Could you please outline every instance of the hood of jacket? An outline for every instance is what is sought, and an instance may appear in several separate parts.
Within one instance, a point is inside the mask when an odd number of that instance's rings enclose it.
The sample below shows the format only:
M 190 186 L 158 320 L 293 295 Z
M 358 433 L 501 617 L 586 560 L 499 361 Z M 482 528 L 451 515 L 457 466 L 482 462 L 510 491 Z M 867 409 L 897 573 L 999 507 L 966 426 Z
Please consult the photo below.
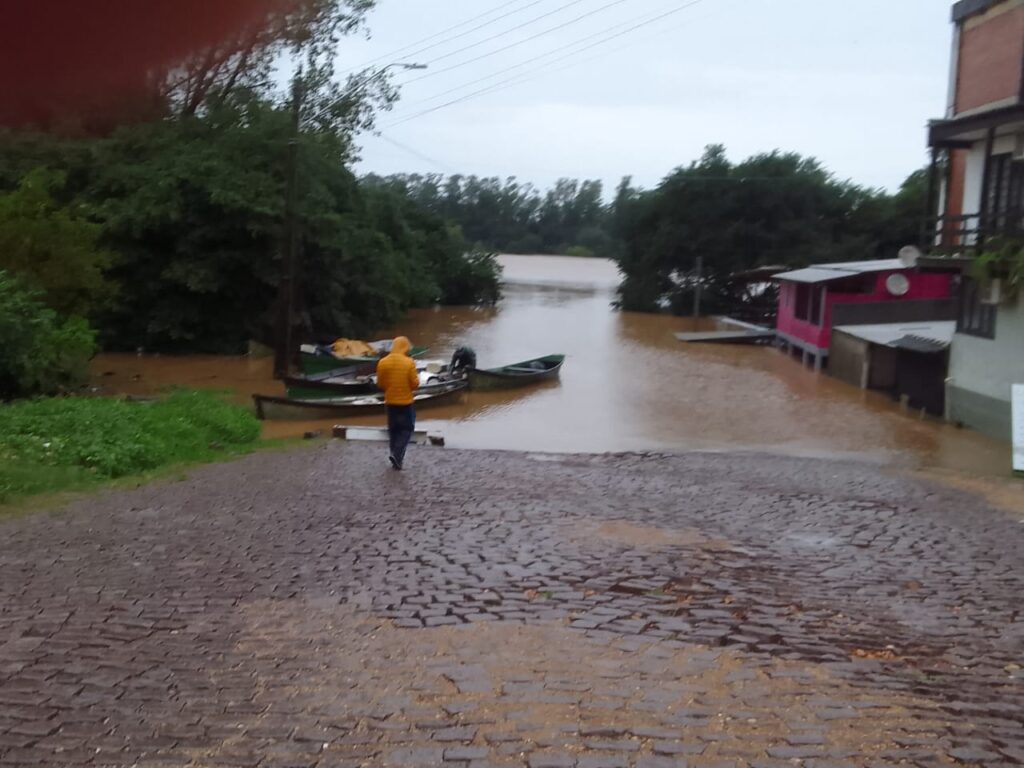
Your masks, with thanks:
M 394 339 L 391 349 L 391 354 L 404 355 L 408 355 L 412 348 L 410 340 L 407 337 L 401 336 Z

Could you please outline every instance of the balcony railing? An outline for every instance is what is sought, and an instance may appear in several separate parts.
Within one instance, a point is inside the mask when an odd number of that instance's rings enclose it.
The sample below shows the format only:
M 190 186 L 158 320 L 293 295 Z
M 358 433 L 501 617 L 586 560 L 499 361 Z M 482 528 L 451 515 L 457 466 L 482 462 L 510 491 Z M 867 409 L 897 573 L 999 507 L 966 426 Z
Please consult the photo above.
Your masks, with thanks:
M 953 216 L 945 215 L 931 218 L 926 225 L 922 238 L 922 246 L 925 251 L 937 255 L 973 255 L 979 252 L 993 239 L 1010 237 L 1024 239 L 1024 208 L 984 214 L 979 213 Z

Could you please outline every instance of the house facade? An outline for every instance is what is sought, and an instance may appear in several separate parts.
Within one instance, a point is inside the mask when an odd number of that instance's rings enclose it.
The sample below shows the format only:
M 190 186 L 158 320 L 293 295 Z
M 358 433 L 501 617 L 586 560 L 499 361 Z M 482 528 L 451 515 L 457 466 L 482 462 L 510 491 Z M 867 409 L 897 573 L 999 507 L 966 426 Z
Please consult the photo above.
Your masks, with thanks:
M 878 324 L 950 319 L 955 311 L 952 295 L 954 278 L 945 272 L 926 273 L 895 259 L 813 265 L 807 268 L 778 274 L 773 279 L 780 283 L 779 300 L 776 325 L 777 337 L 783 346 L 801 353 L 805 361 L 820 369 L 826 364 L 830 353 L 833 328 L 837 326 Z
M 959 306 L 957 330 L 951 345 L 946 398 L 946 417 L 1005 441 L 1011 438 L 1011 385 L 1024 382 L 1024 304 L 998 265 L 979 264 L 978 257 L 1017 241 L 1024 245 L 1024 0 L 963 0 L 952 7 L 954 28 L 949 96 L 945 116 L 929 123 L 929 142 L 932 152 L 930 206 L 939 213 L 926 229 L 924 267 L 957 275 Z

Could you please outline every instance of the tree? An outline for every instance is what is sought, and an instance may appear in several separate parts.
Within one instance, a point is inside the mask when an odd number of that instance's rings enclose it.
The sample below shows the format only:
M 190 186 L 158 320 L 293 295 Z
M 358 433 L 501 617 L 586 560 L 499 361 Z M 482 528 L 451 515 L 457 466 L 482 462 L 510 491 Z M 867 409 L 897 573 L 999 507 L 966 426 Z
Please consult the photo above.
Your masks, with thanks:
M 923 206 L 918 175 L 912 177 L 896 197 L 835 179 L 818 161 L 793 153 L 773 152 L 754 156 L 738 164 L 730 163 L 722 146 L 712 144 L 698 161 L 672 172 L 655 191 L 637 193 L 626 179 L 620 186 L 610 214 L 624 246 L 618 260 L 625 277 L 619 296 L 622 307 L 646 311 L 666 306 L 689 312 L 698 256 L 703 259 L 704 291 L 712 308 L 728 312 L 728 307 L 714 307 L 714 296 L 730 301 L 729 276 L 738 271 L 769 265 L 798 267 L 811 263 L 891 257 L 913 238 Z
M 100 304 L 109 297 L 109 288 L 103 274 L 110 264 L 112 256 L 98 245 L 102 231 L 101 227 L 58 203 L 54 196 L 63 188 L 65 181 L 61 173 L 39 168 L 26 175 L 14 191 L 0 195 L 0 269 L 19 276 L 28 284 L 41 291 L 48 305 L 62 315 L 91 316 Z
M 87 366 L 95 350 L 95 335 L 81 318 L 60 319 L 55 312 L 44 305 L 39 294 L 0 269 L 0 400 L 54 394 L 81 386 L 87 379 Z

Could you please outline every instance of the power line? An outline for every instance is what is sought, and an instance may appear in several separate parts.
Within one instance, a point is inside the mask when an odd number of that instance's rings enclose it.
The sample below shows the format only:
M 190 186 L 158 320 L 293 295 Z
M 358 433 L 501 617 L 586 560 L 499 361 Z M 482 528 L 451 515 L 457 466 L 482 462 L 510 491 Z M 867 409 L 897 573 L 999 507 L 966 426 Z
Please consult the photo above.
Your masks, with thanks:
M 532 25 L 544 19 L 557 14 L 571 7 L 587 1 L 588 0 L 571 0 L 571 1 L 522 23 L 459 49 L 450 52 L 430 61 L 431 65 L 490 42 L 513 33 L 519 30 Z
M 465 61 L 438 70 L 434 70 L 427 74 L 404 82 L 403 85 L 407 85 L 454 70 L 493 56 L 570 26 L 582 20 L 602 12 L 614 6 L 620 5 L 627 0 L 614 0 L 598 8 L 583 14 L 572 19 L 518 41 Z M 584 0 L 576 0 L 560 9 L 561 10 Z
M 377 136 L 386 142 L 450 174 L 458 173 L 458 171 L 449 166 L 422 153 L 415 149 L 387 136 L 382 133 L 378 132 Z
M 410 103 L 413 105 L 427 103 L 485 81 L 492 80 L 514 70 L 524 67 L 562 52 L 567 48 L 573 48 L 581 44 L 613 32 L 629 25 L 640 19 L 646 18 L 649 14 L 642 14 L 574 41 L 566 46 L 549 51 L 483 77 L 464 83 L 421 100 Z M 582 52 L 587 49 L 581 49 L 572 53 Z
M 378 57 L 358 67 L 348 70 L 349 73 L 365 69 L 381 61 L 388 60 L 398 56 L 412 56 L 440 46 L 461 38 L 522 11 L 546 1 L 547 0 L 534 0 L 521 7 L 495 18 L 454 37 L 414 51 L 409 50 L 421 44 L 429 42 L 500 11 L 508 7 L 523 2 L 523 0 L 511 0 L 486 12 L 384 55 Z
M 499 91 L 530 80 L 541 74 L 547 73 L 550 65 L 559 61 L 573 57 L 579 54 L 631 33 L 702 3 L 705 0 L 692 0 L 680 6 L 600 40 L 582 48 L 555 59 L 548 64 L 529 73 L 512 77 L 443 104 L 414 114 L 390 124 L 390 128 L 477 97 Z

